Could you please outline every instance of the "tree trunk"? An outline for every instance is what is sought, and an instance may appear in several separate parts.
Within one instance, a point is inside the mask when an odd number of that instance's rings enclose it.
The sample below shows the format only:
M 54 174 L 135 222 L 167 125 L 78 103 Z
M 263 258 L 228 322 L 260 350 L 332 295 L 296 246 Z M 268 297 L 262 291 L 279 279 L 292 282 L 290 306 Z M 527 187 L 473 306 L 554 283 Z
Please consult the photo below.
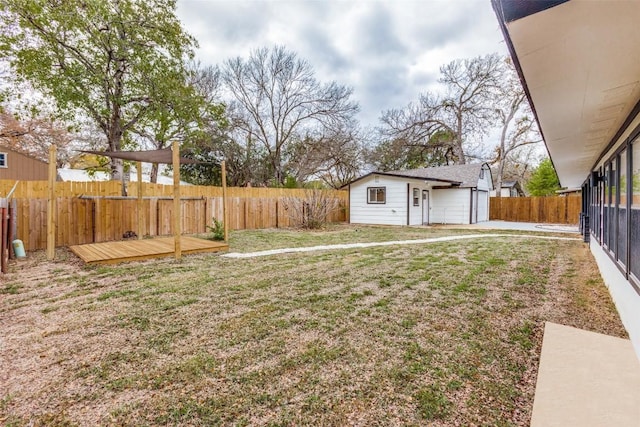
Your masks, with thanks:
M 502 181 L 503 172 L 504 164 L 504 159 L 501 159 L 499 163 L 498 168 L 496 179 L 496 197 L 501 197 Z
M 158 173 L 159 167 L 158 163 L 152 163 L 152 165 L 150 175 L 150 182 L 153 183 L 157 183 Z

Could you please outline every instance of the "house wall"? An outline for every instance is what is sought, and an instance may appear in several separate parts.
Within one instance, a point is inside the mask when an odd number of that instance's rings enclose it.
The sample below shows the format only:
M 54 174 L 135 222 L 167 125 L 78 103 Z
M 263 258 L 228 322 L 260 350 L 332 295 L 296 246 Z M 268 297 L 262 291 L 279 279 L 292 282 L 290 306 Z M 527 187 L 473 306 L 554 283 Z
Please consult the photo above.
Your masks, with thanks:
M 423 204 L 422 195 L 422 190 L 429 190 L 431 206 L 431 185 L 427 184 L 422 180 L 416 180 L 380 175 L 373 175 L 350 185 L 350 222 L 356 224 L 403 225 L 407 225 L 407 197 L 409 197 L 409 225 L 421 225 Z M 368 187 L 386 187 L 386 204 L 373 204 L 367 203 Z M 413 206 L 413 188 L 418 188 L 418 206 Z M 406 188 L 409 183 L 409 194 Z
M 629 283 L 625 277 L 611 260 L 606 251 L 598 242 L 592 240 L 590 244 L 590 248 L 593 254 L 605 284 L 609 290 L 611 296 L 624 326 L 634 347 L 636 354 L 640 360 L 640 298 L 637 293 Z
M 397 178 L 375 175 L 354 183 L 350 187 L 350 222 L 358 224 L 407 225 L 407 185 L 406 180 L 402 180 Z M 367 203 L 367 192 L 369 187 L 386 187 L 386 203 L 382 204 L 371 204 Z
M 448 188 L 446 189 L 436 189 L 431 191 L 432 208 L 431 211 L 431 222 L 443 224 L 469 224 L 470 212 L 470 206 L 471 188 Z
M 517 191 L 513 188 L 504 188 L 504 186 L 501 190 L 501 197 L 517 197 Z M 490 192 L 490 196 L 492 197 L 496 197 L 497 191 L 495 190 L 491 190 Z
M 482 168 L 483 172 L 479 178 L 477 187 L 479 190 L 483 190 L 488 191 L 493 189 L 493 187 L 491 175 L 489 167 L 485 164 Z
M 621 153 L 620 150 L 626 147 L 631 156 L 625 156 L 627 165 L 625 178 L 607 177 L 614 189 L 620 187 L 620 201 L 616 204 L 616 192 L 612 191 L 611 205 L 610 206 L 604 188 L 609 186 L 607 182 L 600 182 L 597 187 L 592 187 L 588 176 L 582 193 L 584 198 L 583 208 L 589 216 L 591 234 L 590 239 L 590 247 L 622 321 L 628 333 L 637 355 L 640 360 L 640 285 L 639 274 L 634 278 L 634 271 L 640 274 L 640 189 L 637 183 L 640 182 L 640 165 L 637 156 L 633 157 L 633 150 L 640 146 L 640 116 L 637 116 L 623 133 L 614 146 L 604 154 L 600 162 L 592 169 L 602 176 L 606 170 L 606 166 Z
M 48 180 L 48 163 L 30 157 L 1 146 L 0 147 L 0 153 L 6 153 L 6 161 L 7 167 L 0 167 L 0 179 L 6 179 L 30 181 L 35 180 Z

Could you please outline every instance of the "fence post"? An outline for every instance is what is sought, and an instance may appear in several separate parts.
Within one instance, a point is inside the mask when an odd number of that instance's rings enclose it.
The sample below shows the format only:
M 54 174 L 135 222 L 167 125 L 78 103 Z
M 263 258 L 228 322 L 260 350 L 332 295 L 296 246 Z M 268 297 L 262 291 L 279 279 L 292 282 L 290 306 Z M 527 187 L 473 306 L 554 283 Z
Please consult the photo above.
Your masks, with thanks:
M 224 159 L 221 163 L 221 175 L 223 195 L 223 216 L 224 238 L 224 242 L 228 244 L 228 231 L 229 227 L 228 222 L 227 196 L 226 170 L 226 162 Z
M 181 257 L 181 214 L 180 210 L 181 206 L 180 193 L 180 157 L 178 141 L 176 139 L 173 143 L 173 154 L 172 158 L 173 164 L 173 204 L 174 210 L 173 215 L 174 237 L 174 244 L 175 258 L 179 260 Z
M 55 256 L 55 220 L 56 198 L 55 190 L 56 176 L 56 145 L 51 145 L 49 149 L 49 159 L 48 182 L 48 200 L 47 223 L 47 260 L 53 260 Z

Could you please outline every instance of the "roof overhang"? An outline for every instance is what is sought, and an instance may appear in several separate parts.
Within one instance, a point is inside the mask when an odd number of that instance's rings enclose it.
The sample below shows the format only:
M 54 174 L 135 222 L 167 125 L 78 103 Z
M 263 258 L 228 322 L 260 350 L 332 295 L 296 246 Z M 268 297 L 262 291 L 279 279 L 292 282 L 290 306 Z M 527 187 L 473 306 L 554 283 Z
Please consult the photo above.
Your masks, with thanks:
M 513 59 L 534 111 L 548 150 L 563 187 L 579 187 L 610 145 L 614 145 L 627 123 L 637 114 L 640 93 L 640 1 L 619 1 L 561 0 L 551 1 L 491 0 Z
M 374 175 L 387 176 L 413 180 L 420 181 L 428 181 L 441 183 L 446 184 L 450 184 L 450 186 L 457 186 L 461 185 L 461 182 L 452 180 L 414 176 L 396 173 L 382 172 L 375 171 L 362 176 L 342 186 L 341 188 L 346 188 L 350 185 Z

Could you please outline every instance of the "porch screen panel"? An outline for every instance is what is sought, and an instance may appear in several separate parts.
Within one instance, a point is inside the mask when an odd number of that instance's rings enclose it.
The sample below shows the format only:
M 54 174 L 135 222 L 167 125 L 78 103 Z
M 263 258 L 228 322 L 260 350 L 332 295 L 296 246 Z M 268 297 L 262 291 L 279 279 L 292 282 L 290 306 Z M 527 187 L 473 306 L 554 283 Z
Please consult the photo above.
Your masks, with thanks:
M 622 264 L 626 266 L 627 246 L 627 181 L 628 183 L 626 174 L 627 170 L 627 152 L 625 148 L 619 155 L 619 164 L 618 173 L 619 178 L 617 182 L 619 183 L 617 195 L 617 216 L 618 220 L 617 235 L 617 255 L 616 259 Z
M 610 173 L 608 185 L 608 225 L 608 246 L 610 251 L 615 251 L 616 239 L 616 227 L 617 223 L 615 202 L 616 202 L 617 183 L 616 166 L 616 158 L 610 163 Z
M 631 183 L 631 193 L 632 197 L 631 204 L 631 215 L 629 239 L 630 261 L 630 270 L 636 279 L 640 279 L 640 138 L 637 138 L 632 145 L 632 161 L 631 168 L 632 172 Z
M 602 183 L 599 179 L 595 187 L 593 187 L 591 192 L 592 214 L 592 229 L 594 232 L 598 242 L 602 243 L 601 222 L 602 188 Z M 602 176 L 602 171 L 600 168 L 598 171 L 598 176 Z
M 607 164 L 604 171 L 604 180 L 602 184 L 603 188 L 602 213 L 602 241 L 605 246 L 609 247 L 608 233 L 609 217 L 609 203 L 610 169 L 610 164 Z

